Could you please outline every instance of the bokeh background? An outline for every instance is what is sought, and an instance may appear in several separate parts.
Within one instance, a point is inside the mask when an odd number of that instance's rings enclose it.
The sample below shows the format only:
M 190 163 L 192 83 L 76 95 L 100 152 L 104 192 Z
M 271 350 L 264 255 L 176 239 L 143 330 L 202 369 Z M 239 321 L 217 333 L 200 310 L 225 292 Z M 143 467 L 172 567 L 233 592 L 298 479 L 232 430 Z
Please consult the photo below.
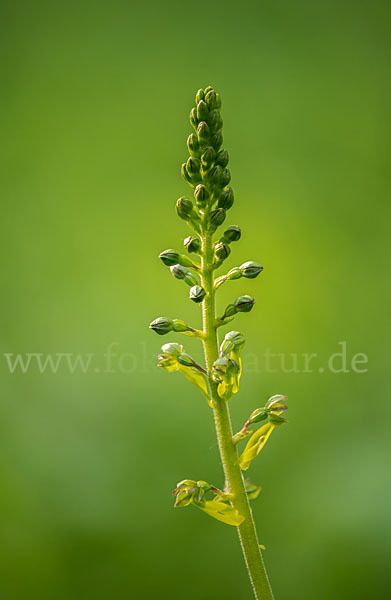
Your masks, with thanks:
M 228 268 L 249 259 L 261 261 L 265 272 L 256 280 L 231 283 L 220 290 L 219 309 L 242 292 L 258 299 L 253 313 L 236 317 L 235 327 L 246 335 L 245 370 L 240 393 L 231 403 L 235 428 L 272 393 L 287 393 L 290 399 L 289 424 L 276 432 L 248 474 L 264 489 L 253 506 L 261 542 L 266 546 L 265 559 L 277 600 L 389 598 L 389 376 L 389 255 L 386 250 L 389 239 L 389 3 L 379 1 L 175 2 L 85 1 L 1 2 L 1 118 L 0 473 L 0 593 L 2 600 L 87 600 L 123 600 L 131 598 L 250 599 L 251 594 L 235 531 L 192 508 L 174 510 L 170 493 L 177 481 L 190 476 L 223 485 L 211 413 L 202 397 L 180 377 L 156 370 L 154 357 L 163 341 L 146 327 L 158 315 L 183 318 L 198 326 L 200 309 L 187 300 L 187 290 L 158 262 L 157 253 L 168 247 L 180 248 L 189 230 L 175 215 L 175 199 L 189 191 L 180 176 L 180 164 L 187 155 L 188 115 L 196 88 L 212 84 L 220 92 L 236 202 L 226 222 L 242 226 L 243 240 L 233 248 Z M 56 372 L 40 373 L 34 357 L 27 371 L 11 373 L 5 355 L 26 353 L 92 355 L 87 372 L 61 364 Z M 263 353 L 286 354 L 285 370 L 292 366 L 290 354 L 315 353 L 312 372 L 285 372 L 277 357 L 272 372 L 264 372 Z M 328 357 L 339 351 L 345 341 L 348 372 L 334 373 L 327 368 Z M 366 373 L 353 372 L 349 363 L 356 353 L 367 354 Z M 196 341 L 184 339 L 187 350 L 202 359 Z M 105 357 L 111 344 L 111 367 Z

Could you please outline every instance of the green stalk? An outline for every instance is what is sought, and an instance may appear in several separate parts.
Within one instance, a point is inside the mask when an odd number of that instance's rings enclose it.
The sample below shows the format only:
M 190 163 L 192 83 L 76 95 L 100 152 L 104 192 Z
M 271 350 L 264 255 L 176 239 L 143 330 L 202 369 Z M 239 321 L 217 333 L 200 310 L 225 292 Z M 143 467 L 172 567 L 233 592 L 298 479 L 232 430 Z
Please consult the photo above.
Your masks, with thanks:
M 232 430 L 227 402 L 219 397 L 217 391 L 217 385 L 210 376 L 209 381 L 210 397 L 213 407 L 216 430 L 220 454 L 229 491 L 233 495 L 232 504 L 245 518 L 242 524 L 238 527 L 238 531 L 243 553 L 255 596 L 259 600 L 273 600 L 273 595 L 265 568 L 249 503 L 245 489 L 243 477 L 241 470 L 237 463 L 238 457 L 236 446 L 232 442 Z M 203 343 L 208 373 L 211 373 L 213 363 L 218 357 L 218 342 L 216 326 L 215 297 L 213 270 L 213 245 L 211 233 L 206 233 L 201 236 L 202 245 L 201 266 L 201 273 L 202 284 L 206 294 L 203 304 Z M 209 215 L 205 214 L 205 223 Z

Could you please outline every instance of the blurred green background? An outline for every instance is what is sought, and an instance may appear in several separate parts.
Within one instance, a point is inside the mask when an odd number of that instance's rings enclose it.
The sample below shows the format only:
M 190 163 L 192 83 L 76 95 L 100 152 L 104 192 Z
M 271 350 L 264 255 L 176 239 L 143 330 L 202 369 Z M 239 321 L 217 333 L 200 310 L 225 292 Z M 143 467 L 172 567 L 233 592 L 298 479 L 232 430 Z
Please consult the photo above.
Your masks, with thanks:
M 213 520 L 193 508 L 173 510 L 172 488 L 181 478 L 201 478 L 223 486 L 211 413 L 202 397 L 180 377 L 155 369 L 156 353 L 167 338 L 159 338 L 146 327 L 156 315 L 183 318 L 198 326 L 200 309 L 187 300 L 187 287 L 172 278 L 156 257 L 166 247 L 180 248 L 190 229 L 175 216 L 175 198 L 190 191 L 180 177 L 180 164 L 187 155 L 188 115 L 196 88 L 212 84 L 222 94 L 225 133 L 236 200 L 227 222 L 242 226 L 243 240 L 233 248 L 228 268 L 249 259 L 261 261 L 265 270 L 257 280 L 231 283 L 220 290 L 219 309 L 239 293 L 249 293 L 258 299 L 253 313 L 236 317 L 235 326 L 246 335 L 245 370 L 240 393 L 232 402 L 233 427 L 239 428 L 250 411 L 275 392 L 290 395 L 289 425 L 277 431 L 248 474 L 264 489 L 253 506 L 261 542 L 266 546 L 265 558 L 277 600 L 389 598 L 389 478 L 388 325 L 390 296 L 388 240 L 389 236 L 389 4 L 385 2 L 311 1 L 176 3 L 110 1 L 1 2 L 1 151 L 0 494 L 0 595 L 3 600 L 87 600 L 121 600 L 130 598 L 251 599 L 251 593 L 234 529 Z M 92 355 L 87 372 L 61 364 L 56 372 L 40 373 L 34 357 L 25 374 L 18 366 L 11 374 L 5 355 L 26 353 Z M 266 352 L 288 355 L 316 352 L 312 372 L 286 373 L 276 357 L 272 372 L 264 372 L 262 354 Z M 326 362 L 346 342 L 349 373 L 331 373 Z M 368 355 L 367 372 L 355 373 L 349 366 L 356 352 Z M 188 351 L 202 358 L 196 341 L 183 338 Z M 109 370 L 106 355 L 110 344 L 113 356 Z

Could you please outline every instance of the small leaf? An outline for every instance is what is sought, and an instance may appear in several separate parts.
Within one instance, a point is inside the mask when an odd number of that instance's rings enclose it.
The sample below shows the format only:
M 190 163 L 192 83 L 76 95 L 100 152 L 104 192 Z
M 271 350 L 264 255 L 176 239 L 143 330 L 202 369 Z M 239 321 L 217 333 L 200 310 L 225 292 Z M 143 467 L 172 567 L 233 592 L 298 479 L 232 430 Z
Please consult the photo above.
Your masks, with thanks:
M 267 423 L 258 430 L 252 435 L 239 459 L 239 464 L 242 470 L 247 470 L 249 467 L 251 462 L 260 452 L 266 443 L 270 436 L 275 426 L 271 423 Z

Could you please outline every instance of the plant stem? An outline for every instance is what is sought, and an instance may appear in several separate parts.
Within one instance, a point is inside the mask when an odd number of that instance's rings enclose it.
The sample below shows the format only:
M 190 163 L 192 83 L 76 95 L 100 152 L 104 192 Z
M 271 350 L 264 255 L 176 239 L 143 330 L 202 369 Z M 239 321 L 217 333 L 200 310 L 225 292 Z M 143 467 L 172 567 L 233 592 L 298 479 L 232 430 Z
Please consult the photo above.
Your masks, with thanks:
M 220 454 L 229 491 L 233 495 L 232 504 L 245 519 L 238 529 L 239 536 L 247 568 L 255 596 L 259 600 L 273 600 L 273 595 L 263 561 L 251 510 L 245 489 L 243 477 L 241 470 L 237 463 L 238 457 L 237 449 L 232 440 L 232 430 L 227 402 L 219 397 L 217 391 L 217 384 L 209 377 L 210 398 L 213 406 L 214 416 Z M 203 343 L 208 373 L 211 373 L 213 363 L 218 357 L 218 341 L 216 328 L 215 297 L 213 270 L 213 247 L 212 234 L 206 232 L 201 236 L 202 242 L 201 272 L 202 284 L 206 292 L 206 296 L 203 305 Z

